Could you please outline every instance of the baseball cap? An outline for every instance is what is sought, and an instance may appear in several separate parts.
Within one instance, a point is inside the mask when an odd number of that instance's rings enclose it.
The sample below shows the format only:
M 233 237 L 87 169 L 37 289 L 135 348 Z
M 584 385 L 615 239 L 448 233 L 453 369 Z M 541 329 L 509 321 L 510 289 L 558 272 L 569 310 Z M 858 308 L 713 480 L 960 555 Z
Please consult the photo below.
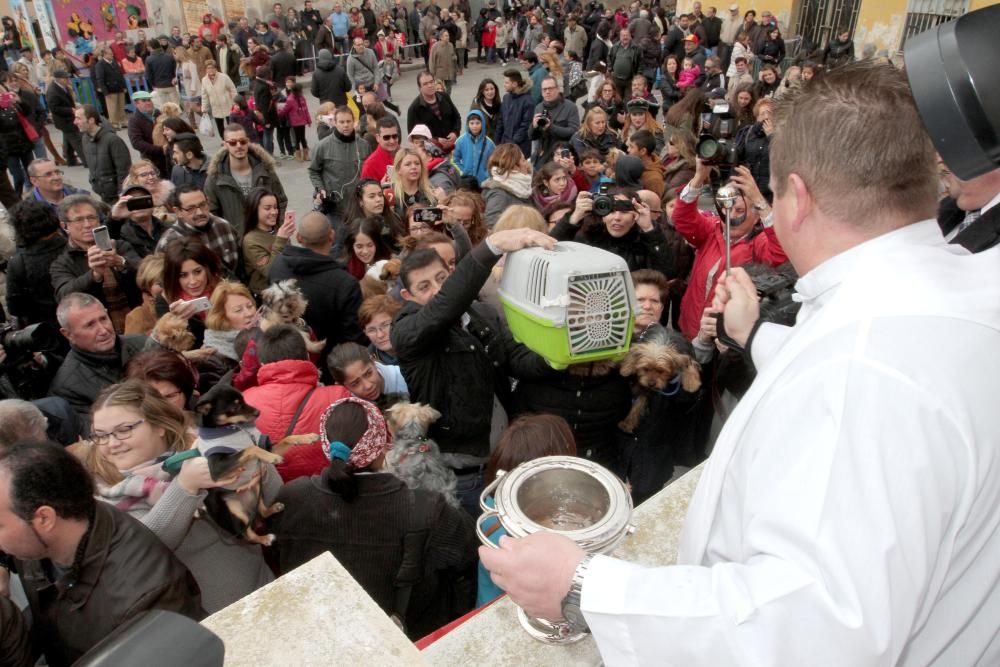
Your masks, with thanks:
M 428 140 L 434 140 L 431 132 L 427 126 L 422 124 L 419 124 L 413 128 L 413 130 L 409 133 L 408 137 L 412 139 L 415 135 L 416 136 L 422 137 Z
M 147 91 L 137 91 L 132 94 L 132 101 L 141 100 L 152 100 L 152 95 Z
M 696 46 L 699 42 L 699 40 L 697 36 L 693 34 L 690 34 L 685 37 L 683 41 L 693 42 Z

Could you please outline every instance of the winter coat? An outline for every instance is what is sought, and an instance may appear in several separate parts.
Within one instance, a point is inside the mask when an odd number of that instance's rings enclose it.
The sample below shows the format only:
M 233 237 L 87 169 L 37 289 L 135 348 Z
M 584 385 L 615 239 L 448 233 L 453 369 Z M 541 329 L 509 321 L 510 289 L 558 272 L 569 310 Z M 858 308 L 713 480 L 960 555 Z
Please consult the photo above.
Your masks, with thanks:
M 54 81 L 48 85 L 45 93 L 46 101 L 52 116 L 55 128 L 63 132 L 80 132 L 74 124 L 75 112 L 74 114 L 75 102 L 70 92 Z
M 468 39 L 469 35 L 468 30 L 468 24 L 467 20 L 463 18 L 454 22 L 459 31 L 459 36 L 455 41 L 455 49 L 464 49 L 468 48 Z
M 404 552 L 419 562 L 409 565 L 418 570 L 419 583 L 412 587 L 404 620 L 410 638 L 416 639 L 435 630 L 474 606 L 474 575 L 478 542 L 470 516 L 460 508 L 449 506 L 438 492 L 411 490 L 397 477 L 387 472 L 357 475 L 358 495 L 349 502 L 330 489 L 327 470 L 320 475 L 298 479 L 282 488 L 278 498 L 287 508 L 272 518 L 267 526 L 277 537 L 275 547 L 280 571 L 287 572 L 324 553 L 332 553 L 354 579 L 387 614 L 395 612 L 399 588 L 393 582 L 404 569 Z M 416 492 L 420 494 L 426 504 L 422 524 L 417 527 L 414 512 Z M 414 531 L 424 548 L 416 552 L 404 548 Z M 455 586 L 464 581 L 467 586 Z
M 112 94 L 126 91 L 127 87 L 123 73 L 119 64 L 113 58 L 110 63 L 101 58 L 96 61 L 93 70 L 93 79 L 94 85 L 97 91 L 104 94 Z
M 107 305 L 103 289 L 103 283 L 94 281 L 89 267 L 86 251 L 76 246 L 67 244 L 63 253 L 54 260 L 49 268 L 53 289 L 57 301 L 74 292 L 88 293 Z M 121 271 L 114 269 L 114 273 L 121 289 L 126 296 L 130 305 L 134 307 L 140 304 L 142 300 L 141 294 L 135 284 L 135 274 L 141 258 L 127 241 L 119 239 L 115 242 L 116 252 L 126 260 L 125 268 Z
M 637 43 L 631 42 L 627 48 L 619 43 L 614 46 L 611 50 L 607 64 L 608 75 L 617 81 L 630 81 L 633 76 L 639 72 L 641 60 L 641 51 Z
M 548 75 L 548 71 L 541 63 L 535 63 L 529 70 L 529 75 L 531 79 L 531 90 L 533 102 L 536 105 L 542 103 L 543 99 L 541 91 L 543 79 Z
M 554 154 L 556 146 L 560 144 L 568 144 L 571 138 L 580 128 L 579 110 L 576 104 L 560 96 L 558 100 L 553 103 L 542 102 L 536 106 L 533 113 L 538 116 L 544 109 L 549 112 L 550 122 L 544 127 L 533 127 L 530 131 L 530 137 L 535 143 L 533 163 L 537 168 L 551 160 Z
M 555 226 L 549 234 L 558 241 L 575 241 L 613 253 L 624 259 L 629 271 L 637 271 L 641 269 L 652 269 L 661 273 L 669 280 L 676 277 L 677 272 L 674 266 L 674 259 L 667 244 L 667 240 L 660 228 L 655 226 L 647 232 L 640 230 L 637 222 L 624 237 L 618 238 L 611 236 L 600 219 L 591 229 L 582 229 L 570 224 L 567 216 Z
M 435 78 L 447 82 L 457 80 L 457 73 L 456 62 L 457 58 L 454 45 L 450 42 L 439 41 L 432 47 L 429 59 L 429 70 Z
M 261 114 L 265 126 L 278 126 L 276 89 L 273 83 L 256 77 L 252 82 L 254 106 L 257 112 Z
M 238 93 L 233 81 L 227 74 L 217 73 L 214 83 L 207 75 L 201 82 L 203 112 L 208 114 L 214 118 L 224 119 L 229 116 L 235 98 Z
M 138 521 L 106 503 L 97 502 L 93 517 L 93 526 L 82 557 L 80 570 L 75 577 L 67 570 L 54 585 L 49 578 L 52 571 L 51 562 L 39 560 L 12 560 L 12 569 L 19 575 L 31 609 L 32 633 L 45 638 L 43 649 L 47 666 L 64 667 L 74 663 L 93 647 L 144 611 L 158 609 L 175 612 L 196 621 L 204 617 L 198 585 L 188 570 L 168 547 Z
M 854 60 L 855 54 L 854 44 L 852 38 L 842 42 L 837 37 L 831 38 L 823 52 L 823 61 L 827 69 L 832 69 L 851 62 Z
M 760 123 L 754 123 L 746 128 L 737 139 L 737 159 L 740 164 L 748 168 L 763 196 L 769 199 L 772 193 L 769 186 L 770 180 L 769 139 Z
M 614 369 L 605 369 L 599 364 L 581 364 L 572 370 L 554 371 L 547 378 L 536 380 L 521 380 L 514 391 L 514 414 L 510 415 L 512 420 L 515 415 L 530 413 L 554 414 L 566 419 L 574 433 L 578 455 L 608 467 L 613 467 L 616 455 L 615 438 L 618 423 L 629 411 L 632 399 L 628 382 Z
M 347 105 L 347 95 L 351 91 L 352 85 L 350 80 L 342 65 L 335 61 L 332 54 L 329 50 L 324 49 L 319 52 L 317 63 L 317 69 L 313 72 L 310 90 L 313 96 L 321 102 L 333 102 L 337 107 Z
M 308 168 L 310 180 L 315 190 L 324 190 L 338 202 L 344 200 L 353 190 L 360 177 L 361 166 L 371 153 L 371 148 L 368 142 L 361 139 L 356 132 L 351 135 L 351 141 L 346 141 L 334 129 L 331 133 L 314 146 L 311 163 Z
M 167 227 L 161 220 L 153 216 L 150 223 L 151 227 L 151 234 L 132 220 L 114 220 L 122 225 L 119 232 L 121 241 L 127 242 L 140 260 L 155 252 L 156 246 L 164 231 Z M 124 249 L 119 247 L 119 255 Z
M 296 62 L 294 53 L 286 48 L 273 54 L 270 64 L 272 71 L 272 79 L 280 85 L 283 85 L 286 78 L 295 76 Z
M 356 318 L 362 300 L 360 287 L 357 281 L 347 273 L 342 264 L 332 257 L 298 246 L 287 245 L 273 260 L 270 271 L 271 284 L 294 277 L 308 302 L 303 318 L 314 331 L 317 339 L 327 340 L 327 350 L 342 342 L 366 342 Z
M 125 367 L 132 358 L 143 351 L 147 340 L 146 336 L 118 336 L 115 349 L 108 353 L 91 353 L 72 347 L 53 379 L 49 389 L 51 395 L 62 397 L 68 402 L 83 424 L 90 424 L 90 409 L 98 395 L 105 387 L 119 382 L 123 379 Z M 89 432 L 89 426 L 84 429 Z
M 102 123 L 95 137 L 83 135 L 83 149 L 89 173 L 89 180 L 93 192 L 101 197 L 107 204 L 116 202 L 124 180 L 128 175 L 131 164 L 130 152 L 124 141 L 106 124 Z
M 720 220 L 716 216 L 700 212 L 697 201 L 688 203 L 678 196 L 672 218 L 675 228 L 695 250 L 695 258 L 687 289 L 682 299 L 679 323 L 680 330 L 688 340 L 693 340 L 698 333 L 704 308 L 712 303 L 716 281 L 724 273 L 725 249 L 725 240 Z M 772 226 L 755 235 L 733 240 L 730 251 L 732 266 L 739 266 L 753 262 L 765 263 L 771 266 L 777 266 L 788 261 Z
M 373 50 L 367 48 L 360 55 L 353 51 L 351 53 L 346 60 L 346 73 L 356 90 L 360 85 L 364 85 L 369 88 L 373 88 L 377 80 L 382 79 L 379 73 L 378 60 Z
M 768 40 L 764 42 L 757 54 L 762 62 L 778 65 L 784 60 L 786 52 L 784 41 L 780 37 L 776 40 Z
M 480 186 L 488 177 L 487 164 L 496 147 L 494 143 L 486 133 L 485 115 L 480 110 L 471 110 L 467 116 L 467 120 L 477 116 L 483 124 L 479 135 L 475 137 L 467 130 L 457 140 L 452 157 L 453 162 L 463 175 L 475 177 Z
M 407 118 L 407 130 L 411 132 L 418 125 L 423 124 L 429 128 L 434 138 L 445 138 L 452 132 L 457 136 L 462 131 L 462 116 L 448 96 L 442 93 L 436 93 L 436 99 L 441 114 L 440 118 L 434 113 L 424 100 L 419 94 L 408 109 Z
M 269 285 L 269 270 L 274 258 L 286 245 L 288 240 L 257 228 L 246 232 L 242 242 L 244 269 L 246 284 L 252 293 L 259 294 Z
M 351 396 L 350 392 L 341 385 L 319 386 L 319 372 L 315 364 L 307 360 L 289 359 L 266 364 L 259 367 L 257 374 L 258 385 L 245 390 L 244 398 L 248 404 L 261 410 L 256 422 L 257 429 L 269 438 L 273 444 L 279 442 L 288 433 L 293 417 L 308 394 L 312 392 L 300 413 L 291 434 L 296 435 L 314 433 L 319 434 L 321 418 L 328 407 L 338 400 Z M 286 456 L 286 463 L 275 466 L 285 482 L 300 476 L 319 474 L 320 470 L 300 470 L 296 464 L 297 456 Z M 300 446 L 314 448 L 320 444 L 318 440 L 311 445 L 298 445 L 289 454 Z
M 522 198 L 500 183 L 491 178 L 486 180 L 482 184 L 482 195 L 484 202 L 484 221 L 488 228 L 492 228 L 505 210 L 514 205 L 521 205 L 534 206 L 531 197 Z
M 607 65 L 611 47 L 603 40 L 595 36 L 591 43 L 589 52 L 587 58 L 587 71 L 596 71 L 598 63 L 604 63 Z
M 507 93 L 502 100 L 499 118 L 497 124 L 496 144 L 512 143 L 518 145 L 527 159 L 531 153 L 531 140 L 529 134 L 535 106 L 530 85 L 526 83 L 517 90 Z
M 498 99 L 493 107 L 494 111 L 490 112 L 480 101 L 474 101 L 469 110 L 477 110 L 481 111 L 486 119 L 486 132 L 488 136 L 496 142 L 498 137 L 497 132 L 497 126 L 501 111 L 502 99 Z
M 157 146 L 154 142 L 153 135 L 156 117 L 159 112 L 154 112 L 152 118 L 139 112 L 134 112 L 129 115 L 128 126 L 128 136 L 130 145 L 145 159 L 150 160 L 161 174 L 167 173 L 167 160 L 162 146 Z
M 584 138 L 579 130 L 570 138 L 570 145 L 575 152 L 578 158 L 587 150 L 595 150 L 600 153 L 602 160 L 606 160 L 609 152 L 613 148 L 619 148 L 621 145 L 621 141 L 613 130 L 609 128 L 605 133 L 596 137 L 589 139 Z
M 17 250 L 8 263 L 6 283 L 8 314 L 18 318 L 22 326 L 44 321 L 56 323 L 56 308 L 58 303 L 50 276 L 50 269 L 55 260 L 66 250 L 67 244 L 66 239 L 60 234 L 56 234 L 50 238 L 39 240 L 27 247 L 18 246 Z
M 456 269 L 433 299 L 424 306 L 408 300 L 394 319 L 390 334 L 412 401 L 431 404 L 443 415 L 432 425 L 428 435 L 437 441 L 443 451 L 482 457 L 488 456 L 494 395 L 504 396 L 509 393 L 508 377 L 529 378 L 546 376 L 551 369 L 541 357 L 515 342 L 492 308 L 474 302 L 479 291 L 489 277 L 491 269 L 499 259 L 486 244 L 480 244 L 460 261 Z M 471 319 L 467 327 L 462 325 L 462 313 L 468 313 Z
M 212 159 L 208 166 L 204 192 L 208 200 L 212 214 L 216 215 L 229 222 L 236 234 L 238 239 L 242 239 L 245 229 L 245 211 L 246 199 L 239 185 L 230 173 L 229 154 L 224 146 Z M 259 145 L 250 143 L 248 156 L 252 167 L 252 187 L 262 187 L 276 196 L 279 208 L 279 220 L 282 220 L 287 204 L 287 197 L 275 170 L 275 160 Z
M 291 127 L 301 127 L 308 126 L 312 123 L 312 119 L 308 110 L 305 98 L 303 97 L 290 94 L 286 100 L 285 104 L 278 112 L 279 118 L 287 120 Z
M 583 58 L 586 52 L 587 34 L 585 30 L 578 25 L 575 31 L 568 26 L 564 31 L 564 46 L 566 52 L 571 51 L 575 52 L 579 58 Z

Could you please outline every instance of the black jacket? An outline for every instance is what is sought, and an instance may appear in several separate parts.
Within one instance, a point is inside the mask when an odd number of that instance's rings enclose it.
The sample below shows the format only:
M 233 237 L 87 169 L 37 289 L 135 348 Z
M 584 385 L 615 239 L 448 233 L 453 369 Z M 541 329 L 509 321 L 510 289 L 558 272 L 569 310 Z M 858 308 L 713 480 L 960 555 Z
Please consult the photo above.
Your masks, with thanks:
M 166 156 L 163 147 L 155 145 L 153 141 L 153 131 L 155 123 L 155 117 L 159 113 L 154 111 L 154 118 L 150 118 L 139 112 L 134 112 L 129 115 L 128 126 L 128 136 L 130 144 L 144 158 L 153 162 L 162 177 L 168 177 Z
M 349 274 L 340 262 L 330 256 L 317 253 L 307 248 L 293 246 L 289 244 L 273 259 L 269 275 L 271 284 L 294 277 L 308 302 L 303 318 L 315 332 L 318 339 L 327 340 L 327 349 L 344 342 L 366 342 L 356 318 L 362 301 L 361 291 L 358 281 Z
M 615 441 L 618 423 L 625 417 L 631 405 L 631 394 L 627 380 L 621 376 L 615 368 L 608 369 L 606 364 L 581 364 L 572 371 L 554 371 L 548 378 L 537 380 L 523 380 L 517 384 L 514 394 L 514 414 L 531 413 L 554 414 L 565 418 L 574 432 L 578 455 L 610 467 L 615 463 Z
M 769 138 L 765 133 L 760 123 L 752 123 L 745 131 L 741 140 L 737 138 L 737 158 L 739 163 L 748 168 L 762 194 L 769 200 L 771 199 L 770 180 L 769 146 Z
M 723 25 L 722 19 L 718 17 L 710 17 L 706 16 L 701 21 L 706 37 L 706 41 L 704 45 L 708 48 L 714 48 L 718 46 L 721 40 L 721 32 Z
M 955 237 L 951 243 L 960 245 L 973 253 L 981 252 L 1000 244 L 1000 206 L 994 206 Z M 944 235 L 948 234 L 964 220 L 966 212 L 958 208 L 954 198 L 947 197 L 941 201 L 938 214 L 938 222 Z
M 46 102 L 52 115 L 54 126 L 62 132 L 79 132 L 74 123 L 74 111 L 75 105 L 71 93 L 54 81 L 46 89 Z
M 544 127 L 532 127 L 528 136 L 536 142 L 534 152 L 533 163 L 537 169 L 551 160 L 555 152 L 556 147 L 561 144 L 569 145 L 570 140 L 580 128 L 580 118 L 578 108 L 576 104 L 560 96 L 558 100 L 551 104 L 543 102 L 535 106 L 534 114 L 539 114 L 544 110 L 548 111 L 550 119 L 548 124 Z
M 255 102 L 257 111 L 263 115 L 265 125 L 277 126 L 279 119 L 277 113 L 277 102 L 275 94 L 276 91 L 273 83 L 256 77 L 252 82 L 253 88 L 253 95 Z
M 120 65 L 113 58 L 110 64 L 102 58 L 96 61 L 93 70 L 93 79 L 95 87 L 98 92 L 105 94 L 111 94 L 125 91 L 127 87 L 124 75 Z
M 294 53 L 290 51 L 286 48 L 275 52 L 271 57 L 269 65 L 272 71 L 272 80 L 279 86 L 284 87 L 284 83 L 287 77 L 295 77 L 296 61 Z
M 123 379 L 125 366 L 135 356 L 143 351 L 147 337 L 142 335 L 118 336 L 114 351 L 104 354 L 85 352 L 74 347 L 69 352 L 56 374 L 50 386 L 50 394 L 66 399 L 89 434 L 90 408 L 100 392 L 106 387 L 119 382 Z
M 27 561 L 15 560 L 12 564 L 22 580 L 31 611 L 33 643 L 42 650 L 50 667 L 67 667 L 121 626 L 147 610 L 162 609 L 181 614 L 196 621 L 204 617 L 198 585 L 186 567 L 153 533 L 136 519 L 101 501 L 96 501 L 92 530 L 85 548 L 79 574 L 68 571 L 57 575 L 54 584 L 47 574 L 53 571 L 52 562 L 37 560 Z
M 50 275 L 50 268 L 56 259 L 66 251 L 66 239 L 60 234 L 56 234 L 50 238 L 39 241 L 27 247 L 18 247 L 16 253 L 10 258 L 7 271 L 7 301 L 9 314 L 18 317 L 22 326 L 43 321 L 55 322 L 57 302 Z
M 67 244 L 63 253 L 52 262 L 50 269 L 51 281 L 57 301 L 74 292 L 81 292 L 90 294 L 106 304 L 102 283 L 94 281 L 89 268 L 86 250 Z M 125 293 L 131 306 L 135 307 L 141 304 L 142 297 L 135 283 L 135 275 L 141 258 L 127 241 L 119 239 L 115 243 L 117 254 L 125 258 L 126 264 L 124 271 L 114 271 L 118 283 Z
M 174 86 L 173 82 L 176 78 L 177 65 L 173 56 L 161 51 L 155 51 L 145 60 L 145 76 L 150 89 L 159 88 L 169 88 Z
M 528 379 L 547 376 L 553 371 L 542 358 L 522 345 L 516 343 L 494 309 L 474 302 L 498 258 L 486 244 L 480 244 L 460 261 L 456 269 L 433 299 L 424 306 L 408 300 L 394 319 L 390 334 L 412 401 L 429 404 L 443 414 L 431 427 L 430 434 L 444 451 L 483 457 L 489 454 L 489 440 L 494 394 L 505 398 L 509 393 L 508 377 Z M 462 315 L 470 314 L 469 327 L 462 327 Z
M 321 53 L 317 62 L 317 68 L 313 73 L 310 91 L 321 103 L 329 101 L 339 107 L 347 104 L 347 94 L 352 90 L 352 85 L 343 66 L 331 56 L 325 56 Z
M 411 132 L 419 124 L 426 125 L 430 130 L 434 138 L 444 138 L 454 132 L 456 136 L 462 133 L 462 117 L 448 96 L 441 93 L 435 93 L 441 115 L 440 118 L 433 113 L 431 109 L 419 94 L 411 104 L 407 116 L 407 131 Z
M 111 128 L 107 123 L 103 123 L 94 137 L 83 135 L 83 149 L 89 172 L 89 179 L 93 192 L 109 204 L 116 202 L 123 183 L 131 166 L 131 158 L 127 145 Z
M 576 241 L 614 253 L 625 260 L 630 270 L 651 269 L 661 272 L 669 279 L 676 277 L 676 269 L 673 256 L 662 231 L 656 225 L 648 232 L 643 232 L 639 229 L 638 224 L 634 225 L 626 235 L 620 238 L 615 238 L 608 234 L 604 225 L 599 219 L 592 216 L 591 228 L 587 228 L 587 220 L 579 228 L 569 223 L 569 213 L 550 231 L 550 235 L 560 241 Z
M 120 238 L 131 246 L 140 259 L 155 253 L 154 252 L 166 225 L 154 216 L 151 222 L 152 234 L 147 233 L 142 227 L 130 220 L 123 220 L 121 225 Z

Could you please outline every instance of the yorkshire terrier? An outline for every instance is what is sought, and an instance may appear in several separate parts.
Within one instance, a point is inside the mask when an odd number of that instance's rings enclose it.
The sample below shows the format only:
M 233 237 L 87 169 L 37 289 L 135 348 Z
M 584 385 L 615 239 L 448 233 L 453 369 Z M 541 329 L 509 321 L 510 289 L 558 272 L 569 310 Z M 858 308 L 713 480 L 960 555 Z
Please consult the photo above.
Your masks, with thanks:
M 182 353 L 190 351 L 194 347 L 195 337 L 189 330 L 187 320 L 168 312 L 158 319 L 151 333 L 151 338 L 163 348 Z
M 301 330 L 307 348 L 310 353 L 319 353 L 325 348 L 325 341 L 314 341 L 310 338 L 308 326 L 302 318 L 308 303 L 302 292 L 298 287 L 295 279 L 287 279 L 274 284 L 265 289 L 261 294 L 261 308 L 260 327 L 263 331 L 276 324 L 292 324 Z
M 701 387 L 700 366 L 694 359 L 691 344 L 678 332 L 660 327 L 648 334 L 644 342 L 632 346 L 623 358 L 620 368 L 621 375 L 625 377 L 636 376 L 639 393 L 629 413 L 619 426 L 624 432 L 631 434 L 641 422 L 651 393 L 665 393 L 669 383 L 678 384 L 680 389 L 690 393 L 698 391 Z
M 387 409 L 385 415 L 388 429 L 393 438 L 393 446 L 386 458 L 390 470 L 410 488 L 436 491 L 442 494 L 447 502 L 454 507 L 460 506 L 456 495 L 456 477 L 454 471 L 443 463 L 438 445 L 426 436 L 429 428 L 442 414 L 427 404 L 398 403 Z

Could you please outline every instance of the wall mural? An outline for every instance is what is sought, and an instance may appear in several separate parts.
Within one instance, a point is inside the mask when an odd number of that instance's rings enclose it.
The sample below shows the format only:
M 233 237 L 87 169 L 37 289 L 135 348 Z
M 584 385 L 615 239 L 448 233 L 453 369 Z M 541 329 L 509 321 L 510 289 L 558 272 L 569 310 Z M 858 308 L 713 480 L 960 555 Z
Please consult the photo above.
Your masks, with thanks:
M 131 30 L 148 27 L 148 18 L 143 0 L 52 0 L 51 4 L 60 37 L 65 48 L 78 57 L 93 53 L 97 42 L 112 39 L 118 30 Z

